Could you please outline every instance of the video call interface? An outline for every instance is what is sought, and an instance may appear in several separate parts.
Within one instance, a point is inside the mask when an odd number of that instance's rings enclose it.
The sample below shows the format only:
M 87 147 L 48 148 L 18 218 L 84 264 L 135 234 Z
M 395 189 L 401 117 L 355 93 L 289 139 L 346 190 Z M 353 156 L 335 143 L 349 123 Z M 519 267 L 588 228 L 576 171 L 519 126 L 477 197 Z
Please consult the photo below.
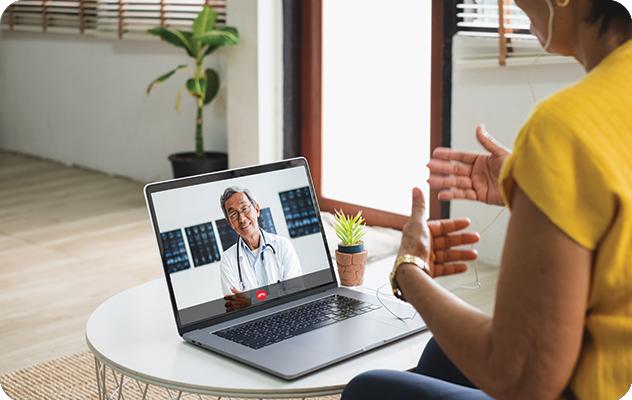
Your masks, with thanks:
M 266 173 L 206 183 L 153 193 L 152 200 L 160 237 L 163 265 L 171 283 L 182 326 L 257 305 L 333 281 L 333 274 L 320 227 L 317 208 L 312 200 L 305 168 L 297 167 Z M 253 194 L 259 207 L 259 217 L 254 209 L 249 214 L 261 230 L 263 251 L 258 267 L 267 278 L 264 285 L 255 285 L 246 275 L 255 276 L 255 268 L 242 256 L 239 263 L 234 248 L 238 245 L 243 256 L 243 242 L 222 212 L 220 197 L 229 186 L 245 187 Z M 230 281 L 235 290 L 227 293 L 227 284 L 222 282 Z M 228 257 L 223 264 L 222 257 Z

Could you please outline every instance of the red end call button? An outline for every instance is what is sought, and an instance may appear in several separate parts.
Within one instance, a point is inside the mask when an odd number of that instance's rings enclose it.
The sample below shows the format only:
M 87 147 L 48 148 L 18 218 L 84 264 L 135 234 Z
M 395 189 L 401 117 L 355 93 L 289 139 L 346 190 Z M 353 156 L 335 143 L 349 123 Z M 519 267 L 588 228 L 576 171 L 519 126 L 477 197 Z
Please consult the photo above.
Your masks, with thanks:
M 256 292 L 256 298 L 261 301 L 266 299 L 267 298 L 267 294 L 264 290 L 260 290 Z

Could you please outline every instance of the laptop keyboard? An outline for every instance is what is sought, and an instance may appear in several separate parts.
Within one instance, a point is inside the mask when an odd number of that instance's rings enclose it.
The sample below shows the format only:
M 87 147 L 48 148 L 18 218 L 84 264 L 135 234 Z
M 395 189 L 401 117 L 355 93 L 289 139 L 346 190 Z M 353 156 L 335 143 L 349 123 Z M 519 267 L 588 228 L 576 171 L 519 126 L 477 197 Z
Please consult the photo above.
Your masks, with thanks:
M 259 349 L 302 334 L 378 309 L 380 306 L 339 295 L 333 295 L 326 298 L 305 304 L 279 313 L 264 317 L 215 332 L 213 334 L 254 349 Z

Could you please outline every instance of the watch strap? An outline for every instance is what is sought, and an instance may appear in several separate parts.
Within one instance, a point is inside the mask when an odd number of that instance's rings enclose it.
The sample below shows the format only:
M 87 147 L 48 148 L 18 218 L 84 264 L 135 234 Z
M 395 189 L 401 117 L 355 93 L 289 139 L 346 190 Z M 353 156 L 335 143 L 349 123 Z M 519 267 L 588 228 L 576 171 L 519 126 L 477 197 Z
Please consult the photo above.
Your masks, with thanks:
M 402 299 L 402 293 L 397 283 L 396 279 L 396 275 L 399 268 L 402 264 L 411 264 L 415 265 L 427 274 L 432 278 L 433 276 L 431 271 L 426 261 L 423 260 L 419 257 L 409 254 L 398 256 L 395 262 L 393 269 L 390 275 L 390 281 L 393 293 L 398 299 Z

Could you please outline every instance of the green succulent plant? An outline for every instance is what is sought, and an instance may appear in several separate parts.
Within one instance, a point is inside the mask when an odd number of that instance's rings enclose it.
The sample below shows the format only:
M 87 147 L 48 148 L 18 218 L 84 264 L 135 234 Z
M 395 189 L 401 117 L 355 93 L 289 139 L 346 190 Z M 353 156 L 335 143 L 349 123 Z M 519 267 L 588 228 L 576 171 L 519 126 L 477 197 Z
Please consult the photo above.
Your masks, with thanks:
M 239 34 L 236 28 L 225 26 L 216 27 L 216 23 L 218 14 L 209 7 L 205 5 L 193 22 L 192 31 L 185 31 L 169 28 L 157 28 L 146 30 L 149 34 L 159 36 L 165 41 L 178 47 L 184 48 L 188 55 L 195 60 L 195 70 L 190 69 L 192 77 L 188 79 L 185 85 L 178 93 L 175 107 L 178 112 L 182 93 L 186 90 L 196 99 L 197 111 L 196 121 L 195 142 L 196 158 L 204 158 L 204 151 L 202 131 L 202 109 L 214 99 L 218 92 L 220 86 L 219 75 L 213 68 L 203 69 L 204 59 L 220 47 L 234 45 L 240 42 Z M 181 69 L 188 68 L 188 65 L 179 65 L 177 68 L 159 77 L 152 82 L 147 89 L 148 95 L 154 86 L 165 81 Z
M 355 245 L 361 242 L 361 238 L 366 234 L 365 228 L 366 224 L 364 219 L 361 215 L 363 211 L 359 211 L 357 215 L 353 217 L 345 215 L 342 210 L 339 211 L 335 210 L 336 213 L 334 217 L 334 228 L 337 236 L 342 242 L 343 246 L 348 246 Z

